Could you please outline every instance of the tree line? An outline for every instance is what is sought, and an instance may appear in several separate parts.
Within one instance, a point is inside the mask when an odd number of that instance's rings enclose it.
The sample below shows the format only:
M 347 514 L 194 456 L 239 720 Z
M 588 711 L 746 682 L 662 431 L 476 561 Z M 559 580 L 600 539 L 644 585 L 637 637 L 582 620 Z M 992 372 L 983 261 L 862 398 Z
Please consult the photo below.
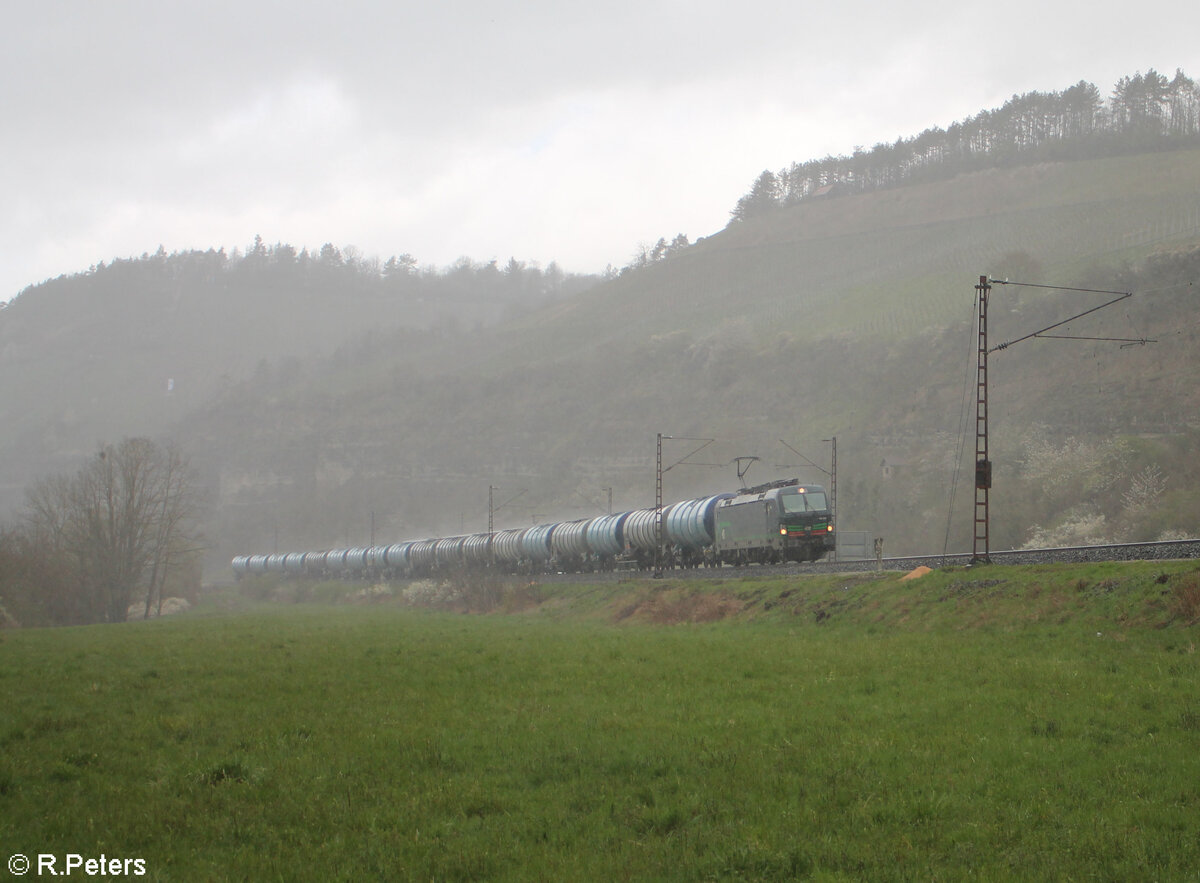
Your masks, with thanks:
M 422 264 L 408 251 L 382 259 L 365 255 L 357 246 L 326 243 L 318 249 L 298 248 L 282 241 L 271 245 L 258 236 L 247 248 L 190 250 L 167 253 L 161 245 L 156 253 L 98 263 L 70 277 L 65 275 L 24 289 L 13 302 L 43 286 L 86 277 L 128 285 L 130 275 L 158 276 L 162 283 L 223 285 L 261 283 L 268 287 L 313 288 L 407 294 L 444 299 L 466 294 L 505 302 L 536 301 L 568 296 L 595 284 L 596 276 L 568 273 L 554 260 L 544 267 L 535 262 L 517 260 L 478 262 L 464 256 L 445 268 Z
M 133 437 L 114 445 L 105 445 L 75 473 L 42 477 L 27 490 L 25 507 L 16 524 L 0 530 L 0 624 L 65 625 L 126 621 L 137 604 L 135 615 L 148 618 L 171 593 L 191 596 L 199 585 L 201 542 L 199 526 L 202 500 L 187 460 L 176 447 Z
M 818 196 L 845 195 L 954 176 L 963 172 L 1035 162 L 1079 159 L 1200 145 L 1200 87 L 1180 69 L 1172 79 L 1152 70 L 1119 79 L 1106 102 L 1096 85 L 1082 81 L 1060 92 L 1031 92 L 1011 97 L 1001 108 L 985 111 L 945 128 L 933 127 L 914 137 L 876 145 L 868 151 L 858 146 L 850 156 L 832 156 L 791 165 L 777 172 L 764 170 L 731 212 L 732 222 L 741 221 Z

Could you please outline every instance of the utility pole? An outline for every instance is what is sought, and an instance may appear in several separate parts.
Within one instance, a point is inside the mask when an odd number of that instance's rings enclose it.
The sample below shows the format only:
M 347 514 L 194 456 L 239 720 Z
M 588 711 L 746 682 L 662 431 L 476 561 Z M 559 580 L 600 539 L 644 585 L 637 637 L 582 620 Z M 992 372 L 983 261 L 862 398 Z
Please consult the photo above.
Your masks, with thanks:
M 494 552 L 494 516 L 495 512 L 503 508 L 526 493 L 526 489 L 522 489 L 499 505 L 496 505 L 494 501 L 494 491 L 500 489 L 495 486 L 489 485 L 488 520 L 488 527 L 489 541 L 488 545 L 489 555 L 489 563 L 493 566 L 495 561 Z
M 1118 338 L 1046 333 L 1133 296 L 1131 292 L 1124 292 L 994 280 L 982 274 L 976 287 L 978 293 L 978 342 L 974 528 L 974 543 L 971 563 L 990 563 L 989 514 L 989 493 L 992 483 L 992 462 L 989 455 L 988 424 L 988 356 L 991 351 L 1004 350 L 1014 344 L 1033 338 L 1069 340 L 1103 341 L 1120 343 L 1123 347 L 1157 342 L 1143 338 Z M 1013 340 L 998 345 L 988 350 L 988 303 L 992 284 L 1013 285 L 1064 291 L 1119 295 L 1111 300 Z
M 662 519 L 662 496 L 663 482 L 662 449 L 663 435 L 660 431 L 657 435 L 656 481 L 655 552 L 655 559 L 654 578 L 659 579 L 663 578 L 662 568 L 663 546 Z
M 678 437 L 657 433 L 656 469 L 656 504 L 655 527 L 655 563 L 654 578 L 662 579 L 662 566 L 664 551 L 662 516 L 663 474 L 678 465 L 713 465 L 711 464 L 684 464 L 687 459 L 714 442 L 712 438 L 700 438 Z M 663 441 L 676 439 L 692 442 L 703 442 L 700 446 L 692 450 L 683 457 L 665 468 L 662 464 Z
M 836 435 L 826 440 L 832 443 L 830 481 L 830 518 L 835 527 L 835 544 L 833 552 L 833 562 L 838 560 L 837 553 L 836 538 L 840 532 L 836 529 L 838 524 L 837 517 L 837 440 Z
M 989 518 L 989 494 L 992 469 L 988 447 L 988 342 L 987 323 L 988 303 L 991 286 L 986 275 L 981 275 L 977 286 L 978 296 L 978 342 L 975 474 L 974 541 L 971 563 L 990 563 Z

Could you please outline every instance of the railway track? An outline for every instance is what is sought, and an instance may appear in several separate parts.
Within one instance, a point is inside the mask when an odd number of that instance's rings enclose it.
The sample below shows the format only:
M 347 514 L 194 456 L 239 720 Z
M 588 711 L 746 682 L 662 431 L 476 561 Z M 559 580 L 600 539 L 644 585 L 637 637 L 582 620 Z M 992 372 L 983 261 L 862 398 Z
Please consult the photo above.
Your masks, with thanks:
M 736 578 L 755 575 L 796 575 L 883 570 L 908 572 L 923 565 L 932 569 L 971 565 L 972 553 L 954 553 L 943 555 L 925 555 L 898 557 L 885 557 L 880 561 L 868 559 L 731 567 L 664 570 L 662 575 L 673 578 Z M 1026 565 L 1052 563 L 1080 563 L 1110 561 L 1167 560 L 1200 558 L 1200 538 L 1174 541 L 1064 547 L 1045 549 L 993 551 L 988 558 L 991 565 Z M 651 571 L 619 570 L 605 573 L 561 574 L 544 574 L 539 577 L 542 581 L 569 581 L 590 582 L 650 577 Z
M 1025 550 L 991 551 L 988 562 L 997 565 L 1025 565 L 1049 563 L 1080 563 L 1110 561 L 1163 560 L 1200 558 L 1200 538 L 1174 541 L 1097 545 Z M 882 558 L 882 570 L 911 570 L 921 566 L 933 568 L 971 565 L 973 556 L 969 553 L 956 553 L 945 555 L 929 555 Z M 865 570 L 878 569 L 880 565 L 873 559 L 839 562 L 820 562 L 809 567 L 821 568 L 817 572 L 836 572 L 840 570 Z

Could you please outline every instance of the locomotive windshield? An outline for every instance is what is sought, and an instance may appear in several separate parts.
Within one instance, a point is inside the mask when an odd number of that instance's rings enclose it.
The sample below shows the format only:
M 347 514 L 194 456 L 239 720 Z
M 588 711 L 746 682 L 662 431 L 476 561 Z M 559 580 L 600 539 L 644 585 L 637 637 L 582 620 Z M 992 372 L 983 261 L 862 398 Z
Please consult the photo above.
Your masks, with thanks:
M 806 493 L 799 493 L 781 494 L 780 499 L 784 513 L 798 513 L 812 511 L 824 511 L 828 509 L 826 494 L 822 491 L 811 491 Z

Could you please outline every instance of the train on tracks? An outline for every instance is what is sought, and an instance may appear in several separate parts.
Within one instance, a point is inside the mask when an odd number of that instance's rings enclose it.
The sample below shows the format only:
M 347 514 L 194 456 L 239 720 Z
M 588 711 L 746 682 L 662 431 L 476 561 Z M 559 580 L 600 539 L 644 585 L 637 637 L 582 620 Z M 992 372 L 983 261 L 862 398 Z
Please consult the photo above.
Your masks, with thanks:
M 272 573 L 299 577 L 394 578 L 429 577 L 462 570 L 491 568 L 513 573 L 602 571 L 622 567 L 642 569 L 816 561 L 835 548 L 835 528 L 828 495 L 823 487 L 788 479 L 727 493 L 678 502 L 661 508 L 653 507 L 583 519 L 459 536 L 422 539 L 389 545 L 265 555 L 241 555 L 231 559 L 235 578 Z

